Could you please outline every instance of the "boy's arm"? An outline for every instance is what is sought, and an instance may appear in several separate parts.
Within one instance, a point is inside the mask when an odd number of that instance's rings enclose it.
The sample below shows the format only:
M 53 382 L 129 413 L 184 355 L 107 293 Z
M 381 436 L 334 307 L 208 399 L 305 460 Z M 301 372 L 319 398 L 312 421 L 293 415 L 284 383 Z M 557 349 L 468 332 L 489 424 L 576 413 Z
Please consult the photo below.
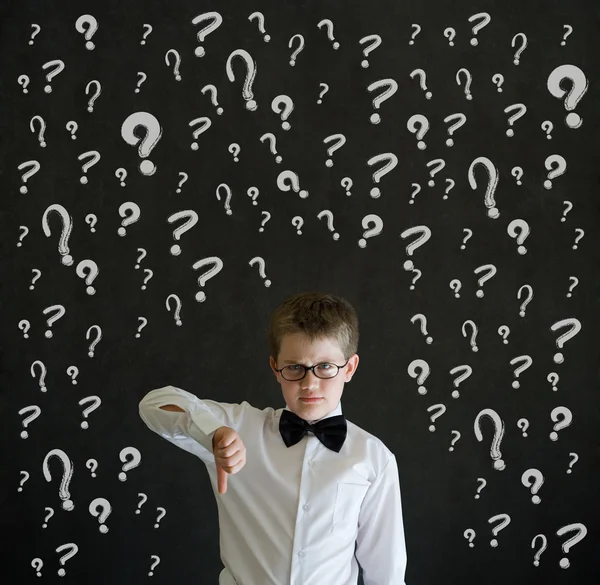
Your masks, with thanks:
M 212 443 L 215 431 L 222 426 L 231 426 L 230 421 L 237 405 L 227 405 L 208 400 L 202 400 L 190 393 L 171 385 L 148 392 L 139 403 L 139 415 L 150 429 L 175 445 L 199 457 L 206 462 L 214 462 L 213 447 Z
M 363 571 L 364 585 L 405 585 L 405 572 L 407 563 L 400 489 L 397 462 L 393 454 L 381 474 L 369 488 L 361 506 L 357 539 L 356 557 Z

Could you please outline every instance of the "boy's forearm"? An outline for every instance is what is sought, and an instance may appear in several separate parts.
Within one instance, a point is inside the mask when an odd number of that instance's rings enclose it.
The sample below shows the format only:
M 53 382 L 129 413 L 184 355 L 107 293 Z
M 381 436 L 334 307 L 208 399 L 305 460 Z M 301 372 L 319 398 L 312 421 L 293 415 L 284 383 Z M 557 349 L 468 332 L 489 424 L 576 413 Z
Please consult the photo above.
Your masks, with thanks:
M 165 405 L 160 407 L 160 409 L 175 412 L 186 412 L 186 411 L 178 406 L 171 404 L 167 405 Z

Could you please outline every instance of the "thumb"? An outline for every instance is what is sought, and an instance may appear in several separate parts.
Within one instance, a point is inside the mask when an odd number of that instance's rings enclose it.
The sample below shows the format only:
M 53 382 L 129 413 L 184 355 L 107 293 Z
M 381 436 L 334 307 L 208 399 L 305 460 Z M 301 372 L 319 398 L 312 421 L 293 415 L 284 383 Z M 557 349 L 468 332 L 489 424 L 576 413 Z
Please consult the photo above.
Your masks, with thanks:
M 220 494 L 224 494 L 227 489 L 227 472 L 218 464 L 216 464 L 217 470 L 218 490 Z

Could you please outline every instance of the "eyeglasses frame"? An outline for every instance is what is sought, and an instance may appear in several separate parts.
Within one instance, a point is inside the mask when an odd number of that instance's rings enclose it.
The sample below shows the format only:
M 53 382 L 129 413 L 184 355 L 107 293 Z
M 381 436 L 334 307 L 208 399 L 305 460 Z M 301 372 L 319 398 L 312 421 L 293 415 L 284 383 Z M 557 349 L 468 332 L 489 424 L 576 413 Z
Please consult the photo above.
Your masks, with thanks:
M 289 380 L 281 374 L 283 378 L 287 381 L 299 381 L 303 379 L 307 376 L 308 371 L 312 371 L 315 376 L 320 379 L 332 379 L 336 377 L 339 373 L 349 362 L 349 357 L 342 366 L 329 362 L 321 362 L 309 367 L 302 364 L 289 364 L 280 369 L 274 368 L 276 372 L 281 373 L 285 367 L 296 365 L 300 366 L 304 368 L 304 374 L 301 378 L 294 380 Z M 329 363 L 336 366 L 338 370 L 335 375 L 329 378 L 322 378 L 316 375 L 314 368 L 319 365 L 325 364 L 323 363 Z

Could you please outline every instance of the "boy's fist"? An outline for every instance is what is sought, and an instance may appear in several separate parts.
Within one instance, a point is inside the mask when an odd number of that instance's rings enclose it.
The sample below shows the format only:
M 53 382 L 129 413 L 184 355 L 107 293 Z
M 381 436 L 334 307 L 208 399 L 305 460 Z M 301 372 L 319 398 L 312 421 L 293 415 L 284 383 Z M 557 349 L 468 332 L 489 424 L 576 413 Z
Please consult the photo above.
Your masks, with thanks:
M 220 494 L 224 494 L 227 489 L 227 474 L 235 474 L 243 468 L 246 462 L 246 449 L 238 433 L 233 429 L 224 425 L 216 430 L 213 437 L 213 453 L 217 470 L 218 490 Z

